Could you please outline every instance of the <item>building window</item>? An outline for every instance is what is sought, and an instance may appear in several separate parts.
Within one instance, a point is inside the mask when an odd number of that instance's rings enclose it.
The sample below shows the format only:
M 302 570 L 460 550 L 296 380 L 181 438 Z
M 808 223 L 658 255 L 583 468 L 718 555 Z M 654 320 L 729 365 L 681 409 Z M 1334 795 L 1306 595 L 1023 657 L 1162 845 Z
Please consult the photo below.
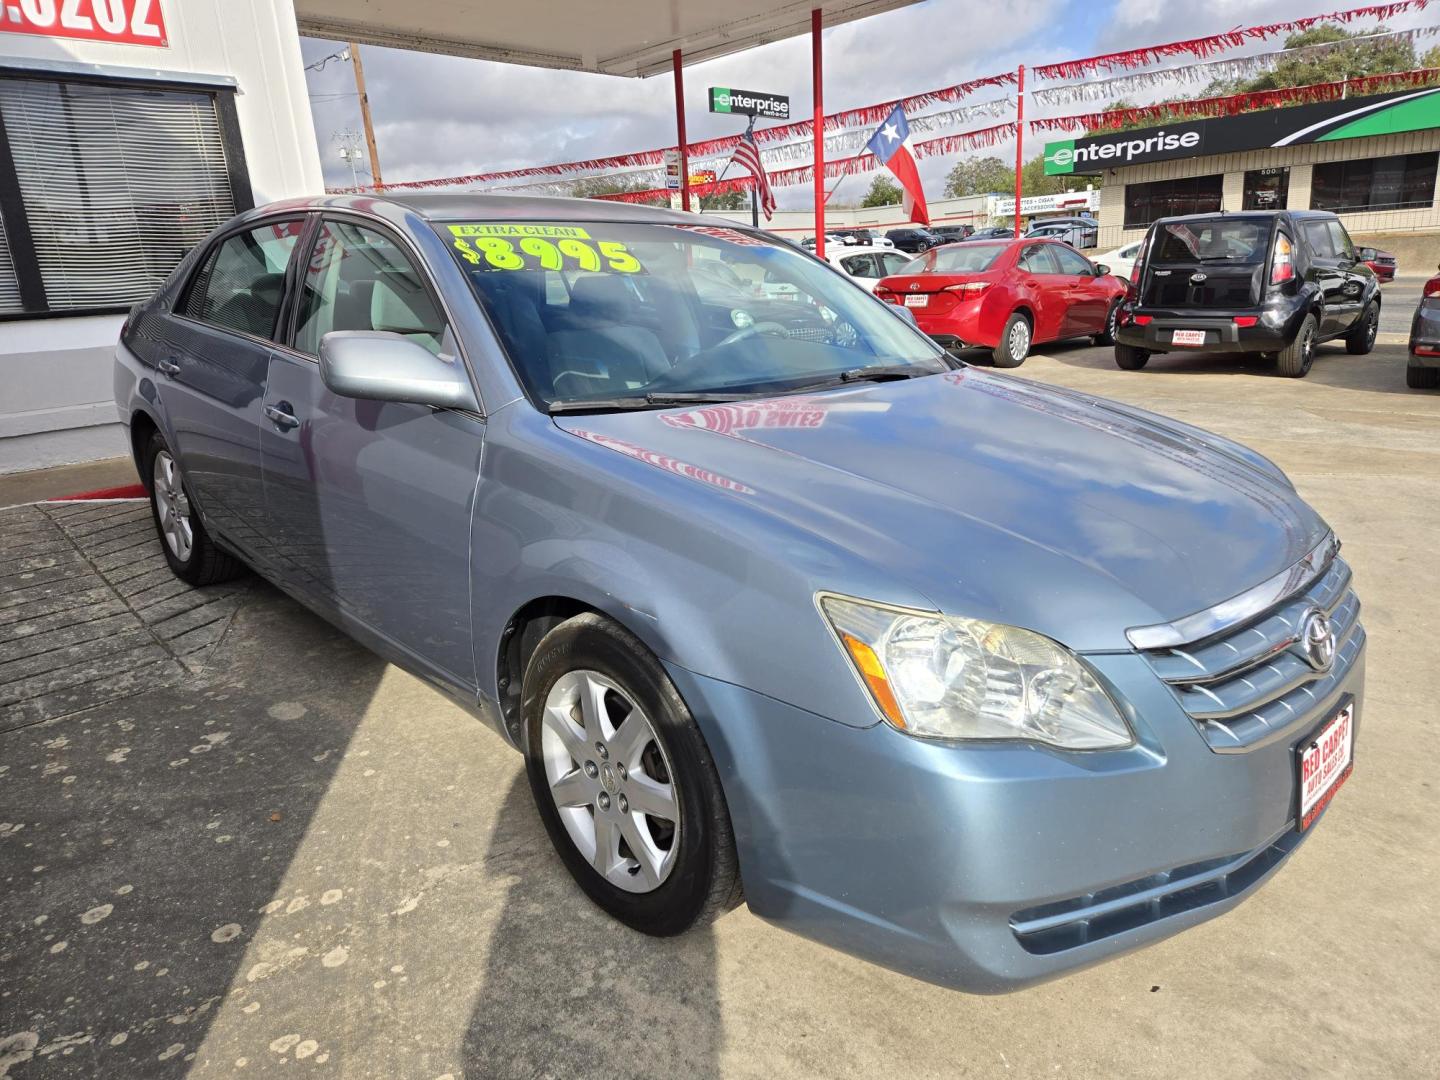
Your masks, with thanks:
M 1246 210 L 1280 210 L 1288 208 L 1289 167 L 1278 167 L 1248 171 L 1244 174 L 1244 190 L 1242 208 Z
M 1125 190 L 1125 228 L 1145 227 L 1163 217 L 1220 211 L 1222 200 L 1223 178 L 1221 174 L 1126 185 Z
M 234 110 L 228 94 L 143 86 L 125 83 L 0 76 L 0 220 L 9 243 L 0 259 L 0 314 L 119 311 L 152 294 L 189 250 L 250 200 L 238 140 L 225 137 L 236 125 L 222 122 L 222 106 Z M 236 168 L 243 179 L 237 199 Z
M 1311 208 L 1343 212 L 1428 208 L 1433 205 L 1439 152 L 1429 152 L 1380 158 L 1318 164 L 1313 167 Z

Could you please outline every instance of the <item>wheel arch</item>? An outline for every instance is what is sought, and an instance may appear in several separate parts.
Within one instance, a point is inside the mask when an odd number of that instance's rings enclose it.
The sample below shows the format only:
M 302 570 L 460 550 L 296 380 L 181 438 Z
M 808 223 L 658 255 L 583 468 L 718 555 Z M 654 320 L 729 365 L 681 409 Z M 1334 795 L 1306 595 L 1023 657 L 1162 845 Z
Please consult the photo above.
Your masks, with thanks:
M 161 430 L 155 418 L 146 409 L 134 408 L 131 413 L 129 431 L 132 456 L 142 482 L 148 491 L 152 481 L 144 467 L 144 453 L 151 436 Z

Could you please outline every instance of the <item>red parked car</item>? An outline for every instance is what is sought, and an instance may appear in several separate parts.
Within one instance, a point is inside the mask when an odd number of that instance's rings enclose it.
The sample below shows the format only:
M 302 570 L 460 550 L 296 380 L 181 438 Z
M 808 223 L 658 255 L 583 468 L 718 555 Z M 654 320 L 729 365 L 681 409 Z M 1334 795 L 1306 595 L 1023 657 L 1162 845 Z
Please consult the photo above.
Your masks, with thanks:
M 1407 386 L 1416 389 L 1432 389 L 1440 387 L 1440 273 L 1425 282 L 1422 291 L 1422 299 L 1413 316 L 1409 342 L 1409 357 L 1407 367 Z
M 1393 281 L 1396 273 L 1397 265 L 1396 257 L 1392 253 L 1368 247 L 1361 247 L 1356 249 L 1356 253 L 1358 260 L 1368 266 L 1375 274 L 1378 280 L 1383 283 Z
M 1016 367 L 1024 361 L 1033 344 L 1091 335 L 1099 345 L 1111 342 L 1119 305 L 1127 285 L 1062 242 L 1021 238 L 1017 240 L 970 241 L 943 246 L 920 255 L 900 274 L 884 278 L 875 288 L 876 297 L 907 308 L 915 317 L 919 327 L 945 348 L 983 347 L 991 350 L 996 367 Z

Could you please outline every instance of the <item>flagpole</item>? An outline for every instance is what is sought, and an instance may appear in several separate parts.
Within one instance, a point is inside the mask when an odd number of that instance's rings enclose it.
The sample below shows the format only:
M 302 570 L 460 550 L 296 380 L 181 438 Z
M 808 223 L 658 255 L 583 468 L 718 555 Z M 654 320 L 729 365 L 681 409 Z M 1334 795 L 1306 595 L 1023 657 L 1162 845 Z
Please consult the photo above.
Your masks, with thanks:
M 752 218 L 752 228 L 758 229 L 758 180 L 751 184 L 750 195 Z M 753 143 L 753 132 L 756 116 L 751 114 L 744 137 Z M 755 151 L 758 158 L 758 145 Z M 763 169 L 763 160 L 761 165 Z
M 1022 63 L 1017 70 L 1017 112 L 1016 135 L 1015 198 L 1013 221 L 1014 237 L 1018 239 L 1021 234 L 1020 215 L 1023 181 L 1024 82 L 1025 69 Z

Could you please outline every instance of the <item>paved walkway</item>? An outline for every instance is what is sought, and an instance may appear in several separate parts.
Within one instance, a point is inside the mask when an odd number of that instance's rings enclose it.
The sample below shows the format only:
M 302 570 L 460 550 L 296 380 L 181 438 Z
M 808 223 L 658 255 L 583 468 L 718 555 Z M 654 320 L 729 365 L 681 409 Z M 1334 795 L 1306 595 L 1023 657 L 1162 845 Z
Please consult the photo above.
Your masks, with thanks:
M 175 578 L 161 555 L 148 503 L 123 501 L 26 506 L 0 511 L 0 731 L 10 730 L 137 694 L 157 685 L 170 685 L 203 668 L 208 650 L 222 638 L 249 582 L 194 589 Z

